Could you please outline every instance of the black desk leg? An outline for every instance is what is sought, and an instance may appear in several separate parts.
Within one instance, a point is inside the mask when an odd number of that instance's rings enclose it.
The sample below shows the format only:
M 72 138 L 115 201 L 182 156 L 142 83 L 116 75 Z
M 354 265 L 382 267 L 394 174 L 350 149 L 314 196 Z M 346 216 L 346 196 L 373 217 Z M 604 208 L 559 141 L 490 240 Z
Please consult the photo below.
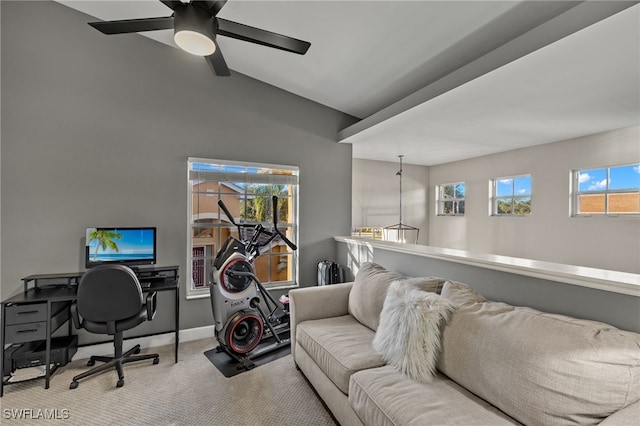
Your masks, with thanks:
M 5 306 L 3 302 L 0 307 L 1 310 L 0 317 L 2 321 L 2 325 L 0 327 L 0 346 L 1 350 L 0 365 L 0 397 L 4 396 L 3 395 L 4 379 L 4 364 L 5 342 L 5 335 L 4 330 L 6 322 L 5 321 Z
M 50 376 L 51 372 L 50 368 L 51 356 L 51 312 L 52 310 L 51 301 L 50 298 L 47 302 L 47 312 L 46 333 L 46 337 L 45 366 L 45 389 L 49 389 Z
M 179 294 L 179 286 L 176 286 L 175 291 L 174 289 L 175 295 L 175 363 L 178 363 L 178 358 L 179 338 L 179 320 L 180 316 L 179 307 L 179 303 L 180 299 Z

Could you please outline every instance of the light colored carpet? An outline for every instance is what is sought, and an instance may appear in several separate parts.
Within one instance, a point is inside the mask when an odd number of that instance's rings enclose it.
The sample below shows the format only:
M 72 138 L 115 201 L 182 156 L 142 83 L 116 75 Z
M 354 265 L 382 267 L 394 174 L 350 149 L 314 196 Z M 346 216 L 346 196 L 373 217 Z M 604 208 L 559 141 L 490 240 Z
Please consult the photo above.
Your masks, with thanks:
M 116 388 L 117 374 L 113 370 L 81 381 L 77 389 L 71 391 L 68 386 L 73 376 L 87 369 L 85 360 L 74 361 L 61 369 L 52 377 L 49 390 L 45 390 L 43 379 L 4 386 L 4 397 L 0 398 L 0 424 L 43 424 L 42 415 L 52 415 L 60 420 L 44 420 L 45 425 L 51 422 L 59 424 L 86 425 L 222 425 L 237 426 L 276 425 L 335 426 L 336 424 L 302 374 L 295 368 L 291 355 L 284 357 L 231 378 L 225 378 L 202 353 L 216 345 L 212 339 L 180 343 L 179 363 L 173 363 L 173 344 L 142 351 L 160 353 L 160 363 L 154 366 L 150 360 L 125 365 L 125 386 Z M 23 420 L 14 419 L 22 413 Z M 125 350 L 130 347 L 125 341 Z

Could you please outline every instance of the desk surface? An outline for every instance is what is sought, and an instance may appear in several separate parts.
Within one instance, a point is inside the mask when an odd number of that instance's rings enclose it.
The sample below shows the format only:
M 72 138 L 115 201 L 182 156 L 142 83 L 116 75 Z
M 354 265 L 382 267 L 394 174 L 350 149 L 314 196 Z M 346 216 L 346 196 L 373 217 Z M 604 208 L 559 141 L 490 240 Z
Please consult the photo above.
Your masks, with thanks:
M 72 301 L 76 299 L 77 295 L 77 286 L 75 285 L 70 286 L 64 285 L 57 286 L 51 286 L 36 288 L 30 288 L 25 292 L 21 292 L 10 298 L 3 300 L 1 304 L 31 303 L 51 301 L 51 302 L 68 301 Z
M 48 274 L 35 274 L 22 278 L 22 281 L 46 280 L 51 279 L 80 278 L 84 273 L 84 271 L 82 272 L 56 273 Z M 160 266 L 155 265 L 151 266 L 137 267 L 132 267 L 133 272 L 142 273 L 157 272 L 173 270 L 178 270 L 179 266 L 176 265 L 172 266 Z

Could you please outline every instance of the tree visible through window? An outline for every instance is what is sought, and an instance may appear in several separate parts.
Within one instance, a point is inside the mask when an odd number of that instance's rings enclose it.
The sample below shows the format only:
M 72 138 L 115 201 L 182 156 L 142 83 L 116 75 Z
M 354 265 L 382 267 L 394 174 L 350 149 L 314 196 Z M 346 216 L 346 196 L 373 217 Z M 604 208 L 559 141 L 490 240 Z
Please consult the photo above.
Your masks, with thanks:
M 446 216 L 462 216 L 465 212 L 465 183 L 453 183 L 451 184 L 438 185 L 436 188 L 437 194 L 437 204 L 438 208 L 437 215 Z
M 573 192 L 572 203 L 574 216 L 583 215 L 638 215 L 640 211 L 640 164 L 627 165 L 592 169 L 577 170 L 573 171 Z
M 191 283 L 187 291 L 188 297 L 207 293 L 213 260 L 218 250 L 229 235 L 242 240 L 250 237 L 250 235 L 239 236 L 237 229 L 218 205 L 218 200 L 223 200 L 236 223 L 260 223 L 269 230 L 273 221 L 272 198 L 275 194 L 278 198 L 278 228 L 282 230 L 292 242 L 296 243 L 297 214 L 298 171 L 297 167 L 267 165 L 198 159 L 189 159 L 188 166 L 190 196 L 188 209 L 189 213 L 189 263 Z M 296 284 L 297 256 L 287 245 L 278 239 L 269 247 L 265 247 L 255 262 L 256 275 L 266 287 Z
M 531 214 L 532 209 L 531 196 L 532 192 L 531 185 L 531 175 L 522 176 L 498 178 L 491 181 L 492 187 L 492 215 L 499 216 L 511 215 L 512 216 L 521 216 Z

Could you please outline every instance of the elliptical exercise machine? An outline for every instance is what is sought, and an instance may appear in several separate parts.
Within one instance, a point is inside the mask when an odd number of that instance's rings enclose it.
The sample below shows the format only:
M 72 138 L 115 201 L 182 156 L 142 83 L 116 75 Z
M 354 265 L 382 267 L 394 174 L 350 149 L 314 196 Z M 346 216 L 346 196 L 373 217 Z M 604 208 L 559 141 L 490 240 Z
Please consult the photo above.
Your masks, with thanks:
M 279 236 L 293 251 L 298 249 L 277 227 L 278 217 L 278 197 L 272 196 L 273 212 L 273 227 L 269 232 L 260 224 L 237 224 L 223 201 L 219 200 L 218 205 L 237 228 L 241 241 L 229 235 L 215 257 L 210 284 L 211 303 L 215 321 L 215 334 L 219 345 L 216 350 L 225 352 L 238 363 L 237 368 L 249 370 L 255 366 L 251 358 L 255 358 L 290 344 L 290 339 L 281 339 L 276 329 L 288 324 L 288 314 L 281 305 L 268 293 L 255 274 L 253 262 L 260 254 L 261 248 L 268 246 Z M 275 339 L 275 343 L 255 350 L 266 334 Z M 269 311 L 268 316 L 261 305 L 261 296 Z M 254 231 L 250 238 L 242 237 L 249 234 L 250 229 Z M 269 329 L 265 335 L 265 325 Z

